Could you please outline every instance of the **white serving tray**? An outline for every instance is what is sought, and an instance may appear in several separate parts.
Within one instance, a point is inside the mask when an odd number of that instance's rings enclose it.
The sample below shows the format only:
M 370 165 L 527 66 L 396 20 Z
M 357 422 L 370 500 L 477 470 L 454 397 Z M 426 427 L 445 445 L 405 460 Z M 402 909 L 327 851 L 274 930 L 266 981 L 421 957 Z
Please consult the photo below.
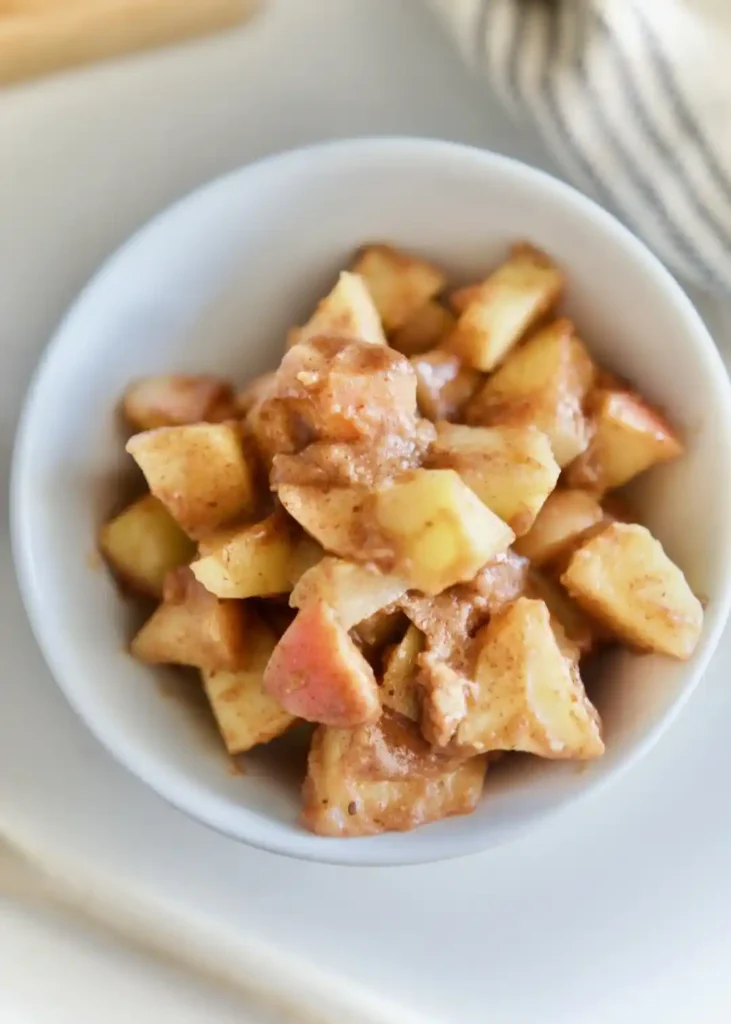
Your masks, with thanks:
M 2 677 L 0 692 L 0 834 L 27 859 L 0 862 L 0 1020 L 116 1024 L 117 1005 L 143 1022 L 172 1018 L 173 1002 L 185 1004 L 181 1022 L 237 1020 L 236 1000 L 264 999 L 267 1008 L 238 1019 L 275 1020 L 272 997 L 287 996 L 306 1018 L 339 1021 L 546 1022 L 722 1021 L 731 987 L 726 966 L 731 950 L 731 824 L 727 787 L 731 774 L 731 635 L 727 638 L 696 697 L 658 748 L 611 791 L 565 814 L 523 842 L 457 863 L 402 869 L 344 869 L 291 862 L 237 845 L 184 819 L 115 765 L 75 719 L 49 676 L 29 633 L 15 588 L 5 517 L 2 522 L 0 569 Z M 496 148 L 553 169 L 539 143 L 510 126 L 482 86 L 472 82 L 418 0 L 273 0 L 258 21 L 225 36 L 0 92 L 0 459 L 7 479 L 14 426 L 32 368 L 67 305 L 106 255 L 152 214 L 199 183 L 268 152 L 327 137 L 392 133 L 440 136 Z M 170 958 L 158 966 L 90 929 L 83 916 Z M 704 306 L 720 345 L 731 353 L 731 316 Z M 82 914 L 77 925 L 65 924 L 69 907 Z M 96 1009 L 108 991 L 110 995 L 105 1018 Z

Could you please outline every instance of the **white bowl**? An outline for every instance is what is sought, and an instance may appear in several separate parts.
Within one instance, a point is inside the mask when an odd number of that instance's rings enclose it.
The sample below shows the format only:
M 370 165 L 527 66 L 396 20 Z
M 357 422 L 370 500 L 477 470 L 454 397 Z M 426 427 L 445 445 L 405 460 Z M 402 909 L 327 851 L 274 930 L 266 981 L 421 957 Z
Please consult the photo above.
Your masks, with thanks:
M 170 802 L 200 821 L 250 844 L 302 858 L 350 864 L 396 864 L 434 860 L 484 849 L 514 836 L 629 766 L 657 739 L 695 687 L 719 639 L 731 597 L 731 391 L 720 359 L 697 313 L 662 265 L 616 220 L 573 189 L 535 170 L 491 153 L 434 141 L 386 139 L 337 142 L 276 156 L 207 185 L 155 219 L 114 256 L 82 294 L 49 346 L 27 400 L 15 452 L 12 495 L 13 547 L 27 610 L 47 663 L 75 709 L 116 758 Z M 113 410 L 128 381 L 148 373 L 215 371 L 242 381 L 278 362 L 286 329 L 304 317 L 360 243 L 386 239 L 434 258 L 458 283 L 475 280 L 517 239 L 528 239 L 552 253 L 569 272 L 569 312 L 598 360 L 631 380 L 679 426 L 688 443 L 683 459 L 649 474 L 640 491 L 643 517 L 708 602 L 703 637 L 690 663 L 622 653 L 606 664 L 594 695 L 604 720 L 607 754 L 589 766 L 531 761 L 489 776 L 481 805 L 473 815 L 450 819 L 410 833 L 347 840 L 315 837 L 298 824 L 298 790 L 267 771 L 233 776 L 213 730 L 178 701 L 164 699 L 151 671 L 125 655 L 131 615 L 107 574 L 92 565 L 96 530 L 114 504 L 126 462 Z

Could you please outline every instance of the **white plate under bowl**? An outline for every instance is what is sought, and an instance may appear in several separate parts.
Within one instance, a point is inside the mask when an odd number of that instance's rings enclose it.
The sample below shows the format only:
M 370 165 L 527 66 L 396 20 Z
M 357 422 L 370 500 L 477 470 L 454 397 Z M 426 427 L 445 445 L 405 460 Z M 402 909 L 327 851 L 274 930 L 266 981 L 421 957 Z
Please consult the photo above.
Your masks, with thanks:
M 697 313 L 672 278 L 642 244 L 597 206 L 564 184 L 514 161 L 467 147 L 425 140 L 383 139 L 331 143 L 270 158 L 207 185 L 156 218 L 111 259 L 78 299 L 45 355 L 29 394 L 16 445 L 12 490 L 12 528 L 17 569 L 29 617 L 53 674 L 80 716 L 118 759 L 171 803 L 216 829 L 254 845 L 303 858 L 349 864 L 409 864 L 473 852 L 512 838 L 627 767 L 655 741 L 695 687 L 719 638 L 729 608 L 731 567 L 731 391 L 720 359 Z M 477 813 L 407 833 L 348 840 L 318 838 L 299 825 L 300 798 L 296 788 L 259 771 L 233 776 L 212 728 L 178 701 L 164 699 L 151 671 L 126 655 L 131 613 L 93 557 L 97 528 L 115 504 L 127 466 L 114 410 L 125 384 L 148 373 L 213 371 L 242 381 L 279 361 L 286 329 L 303 319 L 361 243 L 385 239 L 430 257 L 445 267 L 456 284 L 473 281 L 497 261 L 515 239 L 528 239 L 551 252 L 569 273 L 568 311 L 600 362 L 628 378 L 669 413 L 688 441 L 685 458 L 649 474 L 640 491 L 643 517 L 708 601 L 703 638 L 689 664 L 624 653 L 607 660 L 594 696 L 604 719 L 607 754 L 588 766 L 534 761 L 490 775 Z

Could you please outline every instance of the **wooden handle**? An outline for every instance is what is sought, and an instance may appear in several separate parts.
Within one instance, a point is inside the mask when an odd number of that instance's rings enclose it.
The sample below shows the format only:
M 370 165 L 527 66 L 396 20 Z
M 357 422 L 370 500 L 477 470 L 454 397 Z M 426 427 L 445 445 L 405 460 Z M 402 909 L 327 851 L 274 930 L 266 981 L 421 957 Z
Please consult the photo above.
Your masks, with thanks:
M 257 0 L 0 0 L 0 83 L 7 83 L 71 66 L 206 33 L 232 25 L 244 19 L 257 6 Z

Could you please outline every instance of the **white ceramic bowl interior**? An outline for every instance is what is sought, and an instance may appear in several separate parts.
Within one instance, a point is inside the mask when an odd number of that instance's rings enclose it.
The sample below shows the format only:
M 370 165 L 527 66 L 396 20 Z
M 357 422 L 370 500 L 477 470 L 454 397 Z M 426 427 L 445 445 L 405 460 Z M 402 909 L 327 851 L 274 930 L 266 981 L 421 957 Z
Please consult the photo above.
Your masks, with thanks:
M 225 833 L 261 847 L 305 858 L 344 863 L 390 864 L 426 861 L 475 851 L 506 840 L 612 776 L 650 746 L 694 687 L 719 637 L 729 604 L 731 540 L 731 397 L 723 367 L 702 322 L 672 278 L 636 239 L 592 202 L 550 177 L 503 157 L 447 143 L 386 139 L 334 143 L 276 156 L 207 185 L 155 219 L 112 258 L 79 298 L 47 351 L 30 393 L 16 446 L 12 508 L 16 562 L 28 613 L 49 665 L 72 705 L 116 758 L 178 808 Z M 133 617 L 109 577 L 92 559 L 97 528 L 119 499 L 120 482 L 129 466 L 113 410 L 128 381 L 149 373 L 213 371 L 243 381 L 278 362 L 287 328 L 303 319 L 359 245 L 369 240 L 387 240 L 435 259 L 457 283 L 472 282 L 499 259 L 515 239 L 527 239 L 548 250 L 569 272 L 568 310 L 597 359 L 631 380 L 670 415 L 688 440 L 686 457 L 647 476 L 640 493 L 643 517 L 708 602 L 703 639 L 693 660 L 685 665 L 658 657 L 618 654 L 605 664 L 593 695 L 605 722 L 606 757 L 588 765 L 532 761 L 488 775 L 484 799 L 474 815 L 441 822 L 411 833 L 347 840 L 316 838 L 299 825 L 300 797 L 295 786 L 265 769 L 233 776 L 211 724 L 178 701 L 164 698 L 152 672 L 124 653 Z M 159 672 L 168 687 L 177 685 L 169 672 Z

